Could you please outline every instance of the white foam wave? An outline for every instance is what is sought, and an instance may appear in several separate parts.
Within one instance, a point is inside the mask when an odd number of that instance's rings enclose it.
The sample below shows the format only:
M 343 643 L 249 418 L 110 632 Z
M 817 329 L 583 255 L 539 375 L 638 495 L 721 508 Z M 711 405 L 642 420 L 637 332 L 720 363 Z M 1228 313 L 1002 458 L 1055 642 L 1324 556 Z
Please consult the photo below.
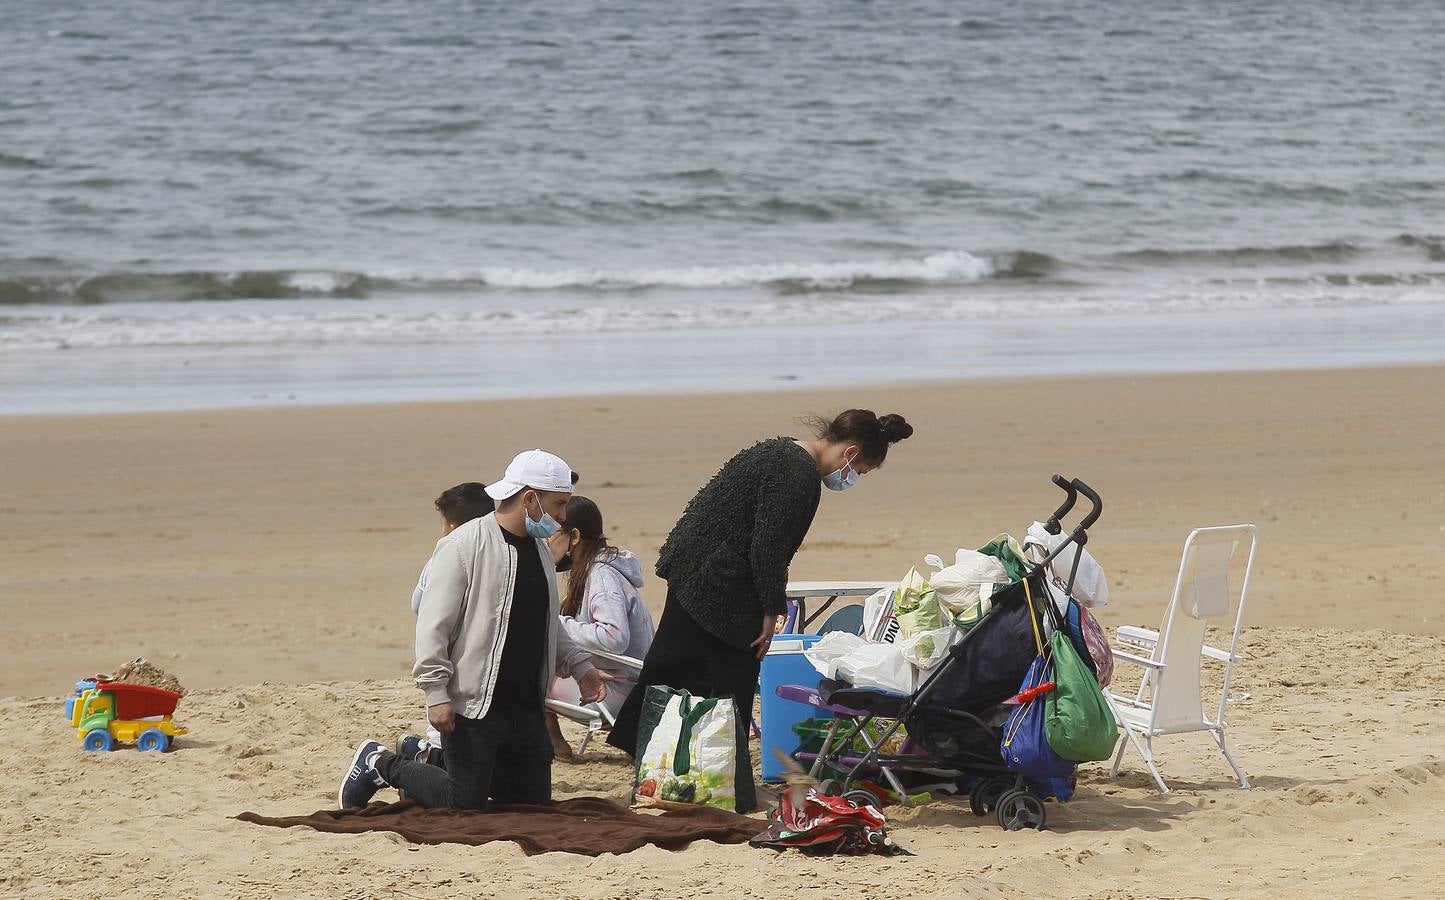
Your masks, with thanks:
M 174 304 L 132 304 L 83 307 L 21 308 L 13 315 L 0 318 L 0 353 L 129 347 L 316 346 L 354 344 L 409 346 L 462 341 L 486 341 L 502 336 L 579 335 L 650 331 L 687 331 L 705 333 L 722 329 L 919 322 L 947 328 L 953 323 L 1006 317 L 1024 324 L 1035 319 L 1096 315 L 1160 315 L 1280 309 L 1329 309 L 1378 306 L 1443 306 L 1437 291 L 1415 286 L 1374 288 L 1303 284 L 1288 286 L 1214 286 L 1123 294 L 1105 291 L 1066 295 L 1000 290 L 909 297 L 808 295 L 726 300 L 712 303 L 619 301 L 600 298 L 584 303 L 476 304 L 473 300 L 412 296 L 402 303 L 380 304 L 375 300 L 238 301 Z
M 688 288 L 721 288 L 788 283 L 819 289 L 842 288 L 858 282 L 888 280 L 931 282 L 977 281 L 990 277 L 995 270 L 992 261 L 961 251 L 949 251 L 918 258 L 802 263 L 784 263 L 710 267 L 706 266 L 629 270 L 596 269 L 543 271 L 517 268 L 493 268 L 481 270 L 478 277 L 488 285 L 518 289 L 683 287 Z
M 296 271 L 288 274 L 285 280 L 288 286 L 301 293 L 324 295 L 339 293 L 352 287 L 359 278 L 356 274 L 330 271 Z

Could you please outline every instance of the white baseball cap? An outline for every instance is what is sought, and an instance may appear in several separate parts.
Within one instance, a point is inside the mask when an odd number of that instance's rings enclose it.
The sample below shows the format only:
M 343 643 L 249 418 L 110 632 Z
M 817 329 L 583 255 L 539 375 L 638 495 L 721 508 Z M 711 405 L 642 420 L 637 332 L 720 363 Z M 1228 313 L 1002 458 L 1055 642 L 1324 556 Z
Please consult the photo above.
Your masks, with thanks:
M 573 489 L 572 469 L 560 457 L 540 449 L 532 449 L 516 455 L 506 469 L 501 479 L 487 486 L 486 493 L 496 501 L 503 501 L 528 487 L 542 491 L 572 493 Z

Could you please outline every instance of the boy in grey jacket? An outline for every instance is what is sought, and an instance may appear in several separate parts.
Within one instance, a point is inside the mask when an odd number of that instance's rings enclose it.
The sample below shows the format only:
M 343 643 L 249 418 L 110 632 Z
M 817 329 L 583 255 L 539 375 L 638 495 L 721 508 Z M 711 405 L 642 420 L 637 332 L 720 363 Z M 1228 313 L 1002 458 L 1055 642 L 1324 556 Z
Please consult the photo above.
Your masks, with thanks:
M 339 789 L 340 808 L 364 807 L 379 788 L 392 785 L 423 806 L 484 809 L 488 802 L 539 803 L 550 801 L 552 748 L 543 717 L 545 694 L 558 670 L 576 678 L 586 703 L 604 699 L 610 675 L 594 668 L 588 653 L 574 644 L 558 625 L 559 599 L 554 564 L 545 539 L 557 531 L 572 489 L 572 471 L 562 459 L 539 449 L 517 454 L 501 479 L 486 489 L 499 506 L 494 513 L 459 526 L 437 544 L 416 625 L 414 678 L 426 696 L 429 722 L 446 738 L 447 770 L 397 756 L 372 739 L 361 744 Z

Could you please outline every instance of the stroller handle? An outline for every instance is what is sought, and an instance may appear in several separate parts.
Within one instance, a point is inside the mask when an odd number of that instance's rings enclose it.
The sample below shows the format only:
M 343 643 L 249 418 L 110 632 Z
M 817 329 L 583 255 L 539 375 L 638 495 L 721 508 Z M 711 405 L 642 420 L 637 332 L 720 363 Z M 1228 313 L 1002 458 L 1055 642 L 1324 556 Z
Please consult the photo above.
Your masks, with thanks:
M 1062 542 L 1037 563 L 1038 567 L 1049 564 L 1071 545 L 1082 547 L 1087 543 L 1088 537 L 1087 530 L 1099 519 L 1103 507 L 1102 500 L 1094 489 L 1080 479 L 1066 479 L 1057 474 L 1052 477 L 1053 482 L 1068 493 L 1069 497 L 1045 526 L 1053 534 L 1062 534 L 1057 518 L 1066 514 L 1075 504 L 1078 495 L 1082 495 L 1090 501 L 1092 508 L 1072 530 Z M 1068 586 L 1072 591 L 1073 573 L 1071 571 Z M 1075 570 L 1079 558 L 1075 556 Z
M 1052 477 L 1052 482 L 1065 491 L 1067 495 L 1066 500 L 1052 515 L 1048 520 L 1045 527 L 1048 532 L 1056 535 L 1061 533 L 1061 527 L 1060 520 L 1071 511 L 1077 500 L 1077 490 L 1072 482 L 1056 472 Z
M 1076 478 L 1071 483 L 1074 489 L 1088 499 L 1093 507 L 1079 524 L 1078 529 L 1088 529 L 1097 521 L 1101 514 L 1103 506 L 1102 501 L 1097 492 L 1081 480 Z

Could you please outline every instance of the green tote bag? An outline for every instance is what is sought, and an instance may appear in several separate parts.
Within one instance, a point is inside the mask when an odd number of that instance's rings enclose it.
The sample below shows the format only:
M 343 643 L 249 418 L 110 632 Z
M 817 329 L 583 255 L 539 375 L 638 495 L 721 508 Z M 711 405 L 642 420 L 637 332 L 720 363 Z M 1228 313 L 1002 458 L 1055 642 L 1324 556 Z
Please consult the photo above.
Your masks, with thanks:
M 1107 760 L 1112 756 L 1118 739 L 1118 727 L 1111 710 L 1094 676 L 1080 659 L 1070 640 L 1062 630 L 1056 630 L 1049 639 L 1054 670 L 1055 689 L 1046 696 L 1046 736 L 1051 747 L 1061 757 L 1078 762 Z

